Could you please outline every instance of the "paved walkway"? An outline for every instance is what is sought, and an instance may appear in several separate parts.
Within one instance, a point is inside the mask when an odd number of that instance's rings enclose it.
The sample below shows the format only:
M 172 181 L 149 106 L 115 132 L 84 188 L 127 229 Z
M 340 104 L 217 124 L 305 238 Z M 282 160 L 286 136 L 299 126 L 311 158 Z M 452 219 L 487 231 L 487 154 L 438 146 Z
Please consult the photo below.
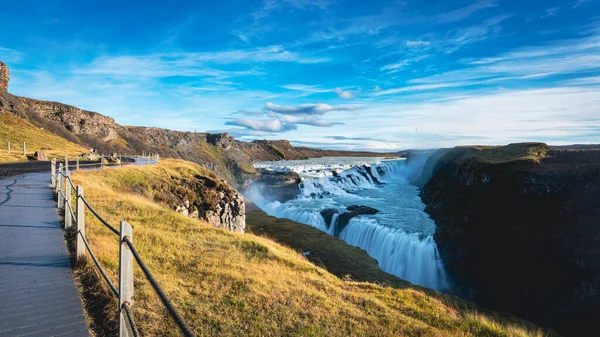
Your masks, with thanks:
M 52 192 L 49 186 L 50 173 L 27 174 L 11 178 L 0 180 L 0 336 L 90 336 L 78 292 L 74 280 Z

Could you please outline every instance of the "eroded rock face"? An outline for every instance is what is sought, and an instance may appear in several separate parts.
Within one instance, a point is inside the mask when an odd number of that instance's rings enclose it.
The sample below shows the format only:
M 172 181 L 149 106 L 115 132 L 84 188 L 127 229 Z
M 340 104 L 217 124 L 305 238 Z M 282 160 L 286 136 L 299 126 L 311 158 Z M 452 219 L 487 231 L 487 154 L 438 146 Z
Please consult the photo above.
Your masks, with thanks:
M 245 203 L 241 194 L 221 181 L 207 177 L 195 177 L 198 179 L 193 182 L 179 182 L 180 189 L 166 192 L 160 197 L 178 212 L 186 216 L 206 222 L 216 227 L 224 228 L 239 233 L 244 233 L 245 229 Z M 180 202 L 173 201 L 183 199 L 184 198 L 191 198 Z
M 10 73 L 8 68 L 4 63 L 0 62 L 0 90 L 7 90 L 10 78 Z
M 243 198 L 239 193 L 235 193 L 235 197 L 227 199 L 225 198 L 220 199 L 215 208 L 215 210 L 210 210 L 201 215 L 201 218 L 217 227 L 225 228 L 233 232 L 244 233 L 245 227 L 245 204 Z

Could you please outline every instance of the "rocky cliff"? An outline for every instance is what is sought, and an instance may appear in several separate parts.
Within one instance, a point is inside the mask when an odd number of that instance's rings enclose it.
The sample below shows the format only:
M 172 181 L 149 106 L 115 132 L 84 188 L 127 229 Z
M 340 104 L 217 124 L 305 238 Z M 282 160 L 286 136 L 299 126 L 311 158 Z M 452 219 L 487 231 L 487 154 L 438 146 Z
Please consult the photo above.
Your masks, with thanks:
M 212 170 L 231 183 L 238 186 L 247 183 L 256 173 L 252 165 L 254 161 L 266 161 L 286 159 L 302 159 L 325 156 L 372 156 L 374 153 L 362 152 L 332 151 L 302 147 L 293 147 L 288 140 L 271 141 L 263 140 L 251 142 L 239 142 L 226 133 L 220 134 L 181 132 L 158 128 L 127 126 L 120 125 L 112 118 L 100 114 L 57 102 L 44 101 L 11 95 L 8 91 L 9 71 L 7 66 L 0 62 L 0 111 L 14 114 L 75 143 L 91 148 L 100 153 L 133 153 L 150 152 L 159 153 L 162 157 L 179 158 L 198 163 Z
M 600 197 L 600 151 L 550 148 L 544 144 L 513 144 L 505 147 L 487 148 L 454 148 L 431 158 L 434 166 L 431 177 L 422 189 L 422 197 L 427 206 L 426 210 L 437 223 L 435 237 L 442 259 L 456 282 L 462 295 L 483 305 L 517 314 L 540 324 L 552 327 L 568 335 L 588 335 L 592 331 L 598 331 L 595 320 L 600 314 Z
M 8 68 L 5 64 L 0 61 L 0 90 L 7 90 L 10 77 L 10 73 Z

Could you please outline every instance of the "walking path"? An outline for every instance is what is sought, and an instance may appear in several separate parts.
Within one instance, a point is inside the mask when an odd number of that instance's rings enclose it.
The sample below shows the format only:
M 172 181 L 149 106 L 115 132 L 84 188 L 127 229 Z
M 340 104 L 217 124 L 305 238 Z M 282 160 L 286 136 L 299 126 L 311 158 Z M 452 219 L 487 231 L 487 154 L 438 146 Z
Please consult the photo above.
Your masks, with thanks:
M 89 336 L 81 301 L 76 287 L 52 192 L 49 186 L 50 174 L 46 173 L 32 173 L 0 180 L 0 336 Z

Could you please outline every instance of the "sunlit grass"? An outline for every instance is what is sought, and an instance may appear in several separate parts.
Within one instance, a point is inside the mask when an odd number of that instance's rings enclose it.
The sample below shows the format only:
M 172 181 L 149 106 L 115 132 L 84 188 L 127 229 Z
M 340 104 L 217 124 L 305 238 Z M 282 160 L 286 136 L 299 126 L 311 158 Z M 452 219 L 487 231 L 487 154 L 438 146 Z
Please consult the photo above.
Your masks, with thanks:
M 474 146 L 458 147 L 463 151 L 455 151 L 451 152 L 455 155 L 455 160 L 461 161 L 468 160 L 476 160 L 483 163 L 497 164 L 518 161 L 530 161 L 538 163 L 545 157 L 550 150 L 549 146 L 543 143 L 516 143 L 503 146 Z
M 86 149 L 46 130 L 36 127 L 23 119 L 6 112 L 0 112 L 0 163 L 26 161 L 27 157 L 23 155 L 23 142 L 26 142 L 26 155 L 33 155 L 37 150 L 46 153 L 49 159 L 56 157 L 62 158 L 66 154 L 72 157 L 88 152 Z M 8 155 L 8 142 L 11 142 L 11 153 Z
M 84 187 L 86 199 L 113 225 L 118 226 L 120 220 L 125 219 L 133 225 L 133 242 L 155 276 L 198 336 L 541 336 L 538 328 L 513 318 L 479 313 L 465 302 L 449 296 L 431 296 L 418 287 L 392 288 L 364 282 L 345 281 L 311 263 L 299 253 L 267 238 L 229 232 L 189 218 L 134 192 L 133 186 L 149 180 L 174 181 L 209 174 L 206 170 L 197 165 L 179 160 L 163 160 L 159 166 L 133 167 L 101 171 L 78 172 L 72 176 L 76 184 Z M 144 336 L 179 336 L 177 329 L 138 268 L 135 268 L 135 315 Z M 118 238 L 90 216 L 89 211 L 86 215 L 87 238 L 113 280 L 117 282 Z M 179 187 L 164 185 L 163 189 L 174 189 Z M 108 324 L 116 324 L 110 315 Z M 105 310 L 115 310 L 114 305 Z

